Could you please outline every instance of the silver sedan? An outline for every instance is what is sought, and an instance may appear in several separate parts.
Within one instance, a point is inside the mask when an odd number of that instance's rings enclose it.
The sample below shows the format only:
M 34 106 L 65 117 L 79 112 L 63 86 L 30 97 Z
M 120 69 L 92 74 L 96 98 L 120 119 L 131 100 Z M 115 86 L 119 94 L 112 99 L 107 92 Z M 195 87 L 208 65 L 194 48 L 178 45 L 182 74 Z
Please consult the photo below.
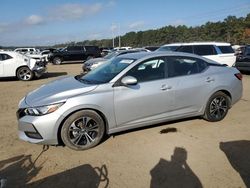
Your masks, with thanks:
M 135 53 L 118 56 L 85 75 L 72 77 L 63 78 L 44 85 L 30 93 L 20 101 L 17 113 L 20 139 L 33 143 L 56 145 L 62 143 L 72 149 L 79 150 L 87 149 L 97 145 L 102 139 L 104 135 L 172 120 L 196 116 L 202 116 L 205 120 L 214 122 L 222 120 L 226 115 L 231 106 L 237 102 L 242 97 L 242 77 L 238 70 L 234 68 L 221 65 L 213 61 L 191 54 L 169 52 L 171 53 L 154 52 L 156 53 Z

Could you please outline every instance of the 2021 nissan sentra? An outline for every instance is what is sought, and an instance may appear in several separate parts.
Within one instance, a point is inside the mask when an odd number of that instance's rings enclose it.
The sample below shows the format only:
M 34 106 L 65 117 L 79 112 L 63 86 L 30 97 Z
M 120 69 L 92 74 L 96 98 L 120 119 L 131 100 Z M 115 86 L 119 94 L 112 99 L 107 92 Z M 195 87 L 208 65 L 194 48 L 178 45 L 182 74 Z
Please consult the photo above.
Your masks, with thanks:
M 200 116 L 209 121 L 213 122 L 222 120 L 226 115 L 230 107 L 238 101 L 242 95 L 242 76 L 236 68 L 224 66 L 213 61 L 196 55 L 176 52 L 165 53 L 157 52 L 152 53 L 135 53 L 123 55 L 113 59 L 83 76 L 69 77 L 60 79 L 44 85 L 30 93 L 20 101 L 17 113 L 19 132 L 19 137 L 23 140 L 33 143 L 56 145 L 62 141 L 67 147 L 77 150 L 87 149 L 96 145 L 100 142 L 104 134 L 110 134 L 121 131 L 176 119 L 196 116 Z

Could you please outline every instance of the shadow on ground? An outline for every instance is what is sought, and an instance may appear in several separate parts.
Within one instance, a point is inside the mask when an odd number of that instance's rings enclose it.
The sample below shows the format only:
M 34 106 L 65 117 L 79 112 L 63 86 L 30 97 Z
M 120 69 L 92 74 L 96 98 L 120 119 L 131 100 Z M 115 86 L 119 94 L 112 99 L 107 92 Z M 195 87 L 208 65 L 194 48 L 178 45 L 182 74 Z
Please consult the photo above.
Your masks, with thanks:
M 240 140 L 242 141 L 223 142 L 220 143 L 220 149 L 224 152 L 233 168 L 239 173 L 246 186 L 246 187 L 250 187 L 250 141 L 244 140 Z
M 44 79 L 56 77 L 63 76 L 67 75 L 67 72 L 46 72 L 48 73 L 44 73 L 40 78 L 37 79 Z
M 43 164 L 47 161 L 42 162 L 40 166 L 36 165 L 37 160 L 38 160 L 43 153 L 49 149 L 49 147 L 43 146 L 43 148 L 39 155 L 38 155 L 34 161 L 32 161 L 32 155 L 21 155 L 14 157 L 1 161 L 0 162 L 0 179 L 2 179 L 6 180 L 6 187 L 25 187 L 29 181 L 39 173 L 42 168 Z
M 46 72 L 48 73 L 44 73 L 40 78 L 36 78 L 30 81 L 33 81 L 42 79 L 46 79 L 56 77 L 63 76 L 67 75 L 67 72 Z M 4 78 L 0 78 L 0 82 L 7 82 L 20 81 L 15 77 L 2 77 Z
M 0 187 L 9 187 L 13 188 L 18 187 L 42 187 L 46 188 L 51 187 L 61 187 L 59 188 L 77 187 L 96 188 L 100 185 L 101 181 L 104 188 L 109 186 L 108 172 L 105 164 L 99 168 L 100 167 L 93 167 L 89 164 L 85 164 L 65 171 L 42 179 L 34 182 L 31 182 L 33 178 L 37 176 L 43 167 L 46 160 L 42 162 L 39 166 L 36 164 L 38 160 L 43 153 L 50 148 L 43 146 L 43 148 L 39 155 L 38 155 L 34 161 L 32 161 L 32 155 L 22 155 L 14 157 L 1 161 L 0 160 Z M 4 186 L 2 185 L 2 180 L 4 180 Z
M 108 173 L 106 166 L 104 164 L 101 168 L 97 167 L 93 167 L 89 164 L 85 164 L 65 171 L 64 172 L 53 175 L 29 184 L 28 186 L 33 187 L 40 187 L 44 188 L 53 187 L 67 188 L 71 187 L 92 188 L 98 188 L 101 182 L 106 185 L 103 187 L 108 187 L 109 184 Z
M 164 159 L 160 159 L 160 160 L 156 166 L 150 171 L 151 177 L 151 182 L 150 187 L 153 188 L 172 188 L 187 187 L 199 188 L 203 187 L 199 179 L 194 173 L 189 166 L 186 161 L 187 159 L 187 151 L 183 148 L 176 147 L 170 161 Z

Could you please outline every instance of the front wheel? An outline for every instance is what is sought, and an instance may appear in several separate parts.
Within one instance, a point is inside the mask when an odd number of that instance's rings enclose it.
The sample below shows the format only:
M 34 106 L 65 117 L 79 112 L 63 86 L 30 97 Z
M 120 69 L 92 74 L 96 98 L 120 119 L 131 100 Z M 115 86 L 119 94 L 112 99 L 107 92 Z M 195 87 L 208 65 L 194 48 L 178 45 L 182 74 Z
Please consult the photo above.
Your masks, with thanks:
M 26 81 L 32 80 L 34 76 L 34 73 L 27 67 L 22 67 L 17 70 L 17 74 L 16 75 L 19 80 Z
M 103 136 L 105 131 L 104 122 L 100 115 L 94 111 L 88 110 L 83 110 L 76 112 L 67 118 L 62 127 L 61 132 L 61 136 L 62 140 L 66 146 L 72 149 L 77 150 L 83 150 L 91 148 L 97 145 L 101 140 Z
M 62 59 L 59 57 L 55 57 L 52 62 L 53 62 L 54 65 L 60 65 L 62 63 Z
M 230 99 L 225 93 L 221 92 L 217 92 L 211 96 L 207 104 L 203 118 L 207 120 L 207 121 L 214 122 L 222 120 L 227 114 L 230 107 Z

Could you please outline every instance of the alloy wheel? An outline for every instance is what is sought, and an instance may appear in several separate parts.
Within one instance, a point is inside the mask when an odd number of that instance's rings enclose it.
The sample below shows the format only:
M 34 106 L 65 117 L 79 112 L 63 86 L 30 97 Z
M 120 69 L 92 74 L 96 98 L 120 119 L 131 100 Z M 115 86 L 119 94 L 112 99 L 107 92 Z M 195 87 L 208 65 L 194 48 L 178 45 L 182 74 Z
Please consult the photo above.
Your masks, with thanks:
M 210 116 L 215 119 L 220 119 L 226 115 L 228 108 L 228 104 L 227 99 L 223 96 L 219 96 L 215 98 L 214 98 L 210 104 L 209 113 L 210 111 Z
M 68 134 L 70 139 L 70 141 L 73 145 L 83 147 L 81 146 L 87 147 L 93 144 L 100 136 L 100 127 L 95 120 L 90 117 L 86 116 L 85 116 L 74 121 L 70 126 L 68 130 Z

